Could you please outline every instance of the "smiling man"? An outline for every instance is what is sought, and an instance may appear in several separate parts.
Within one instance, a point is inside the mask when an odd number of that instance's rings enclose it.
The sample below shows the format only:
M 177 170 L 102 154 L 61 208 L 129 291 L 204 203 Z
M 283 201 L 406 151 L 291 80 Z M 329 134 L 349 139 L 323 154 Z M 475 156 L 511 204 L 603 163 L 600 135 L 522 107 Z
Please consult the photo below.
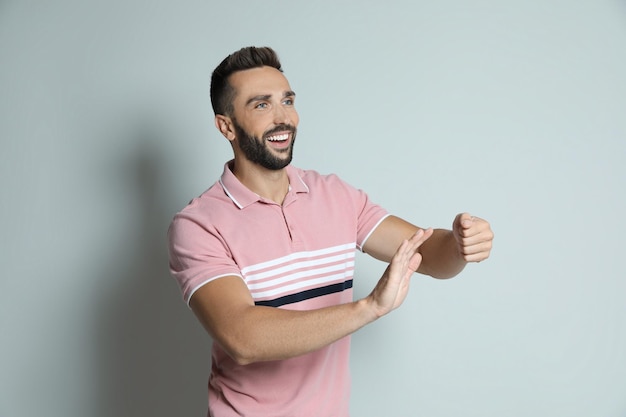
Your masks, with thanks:
M 295 95 L 283 73 L 280 63 L 273 49 L 248 47 L 231 54 L 212 72 L 211 95 L 216 127 L 233 147 L 234 158 L 225 164 L 222 178 L 175 216 L 169 229 L 170 269 L 180 286 L 184 298 L 213 339 L 212 366 L 208 390 L 209 416 L 223 417 L 236 416 L 348 416 L 350 387 L 349 364 L 350 334 L 399 307 L 406 297 L 411 276 L 415 271 L 438 278 L 449 278 L 458 274 L 468 262 L 479 262 L 489 257 L 494 237 L 488 222 L 463 212 L 452 221 L 452 229 L 423 229 L 390 214 L 360 191 L 334 176 L 296 168 L 291 163 L 299 118 L 295 108 Z M 354 302 L 352 296 L 355 250 L 362 251 L 389 264 L 369 296 Z

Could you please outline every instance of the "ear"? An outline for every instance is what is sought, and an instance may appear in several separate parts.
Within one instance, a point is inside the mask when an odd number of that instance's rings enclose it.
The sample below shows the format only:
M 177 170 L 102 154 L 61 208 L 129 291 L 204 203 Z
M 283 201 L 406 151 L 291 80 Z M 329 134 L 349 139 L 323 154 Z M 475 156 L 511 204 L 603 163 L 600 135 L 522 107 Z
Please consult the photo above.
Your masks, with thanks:
M 227 116 L 219 114 L 215 116 L 215 125 L 225 138 L 232 142 L 235 138 L 234 127 L 231 118 Z

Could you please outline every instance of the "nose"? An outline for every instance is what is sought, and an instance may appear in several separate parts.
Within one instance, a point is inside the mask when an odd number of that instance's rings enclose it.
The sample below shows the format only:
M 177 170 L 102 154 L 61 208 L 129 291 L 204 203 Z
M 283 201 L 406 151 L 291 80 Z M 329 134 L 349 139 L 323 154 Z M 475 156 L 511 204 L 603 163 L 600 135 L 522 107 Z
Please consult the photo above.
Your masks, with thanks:
M 290 115 L 287 109 L 286 109 L 281 105 L 276 105 L 275 107 L 274 105 L 274 110 L 273 115 L 275 124 L 290 124 L 291 120 Z

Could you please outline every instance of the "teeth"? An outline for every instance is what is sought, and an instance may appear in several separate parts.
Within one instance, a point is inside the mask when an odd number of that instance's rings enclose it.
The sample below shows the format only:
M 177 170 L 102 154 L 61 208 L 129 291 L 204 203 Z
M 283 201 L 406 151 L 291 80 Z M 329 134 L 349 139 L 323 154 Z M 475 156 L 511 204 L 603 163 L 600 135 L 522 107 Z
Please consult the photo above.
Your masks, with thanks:
M 267 140 L 272 141 L 283 141 L 288 139 L 289 135 L 287 134 L 283 134 L 281 135 L 271 136 L 267 138 Z

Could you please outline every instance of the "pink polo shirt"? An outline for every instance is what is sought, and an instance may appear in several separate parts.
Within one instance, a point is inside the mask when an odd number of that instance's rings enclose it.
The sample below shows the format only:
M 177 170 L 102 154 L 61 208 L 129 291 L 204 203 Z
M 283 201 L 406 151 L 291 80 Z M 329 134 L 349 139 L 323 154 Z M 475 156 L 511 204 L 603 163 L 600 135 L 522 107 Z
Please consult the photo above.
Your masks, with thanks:
M 247 285 L 256 304 L 295 310 L 310 310 L 352 301 L 352 283 L 356 248 L 360 250 L 371 233 L 388 214 L 384 209 L 370 201 L 365 193 L 350 186 L 334 175 L 322 175 L 290 166 L 286 168 L 290 183 L 290 189 L 282 205 L 258 196 L 240 183 L 226 164 L 220 180 L 175 216 L 169 229 L 170 269 L 180 286 L 187 304 L 195 291 L 206 283 L 224 276 L 240 276 Z M 350 387 L 349 364 L 350 337 L 346 337 L 312 353 L 285 360 L 237 365 L 215 341 L 212 348 L 212 368 L 209 384 L 209 416 L 223 417 L 236 416 L 312 416 L 348 416 Z

